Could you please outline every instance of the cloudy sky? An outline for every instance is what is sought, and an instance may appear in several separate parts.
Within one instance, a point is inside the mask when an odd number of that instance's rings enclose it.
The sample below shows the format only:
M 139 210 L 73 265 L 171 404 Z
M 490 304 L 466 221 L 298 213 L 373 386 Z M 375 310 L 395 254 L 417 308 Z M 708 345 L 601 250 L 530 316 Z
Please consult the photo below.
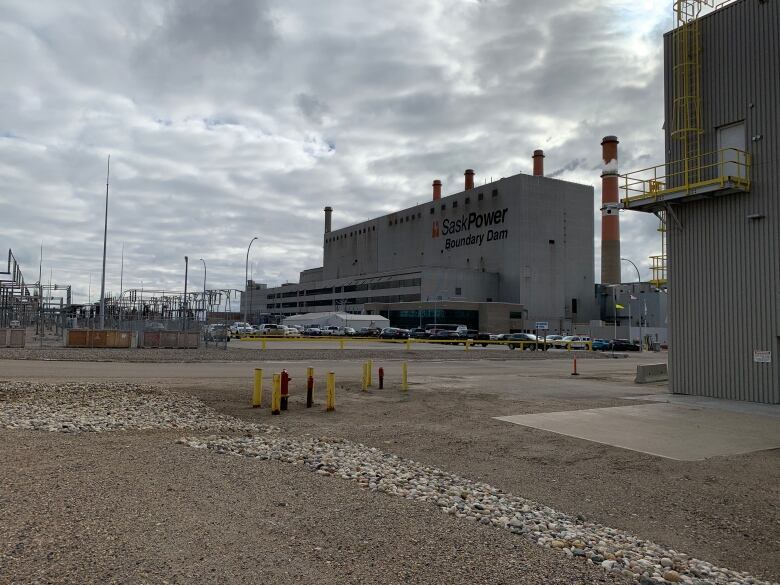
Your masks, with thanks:
M 91 273 L 93 301 L 99 293 L 107 155 L 111 156 L 107 290 L 119 291 L 121 249 L 124 243 L 124 288 L 182 289 L 185 254 L 190 257 L 190 287 L 202 287 L 202 257 L 207 261 L 209 288 L 242 287 L 246 247 L 253 235 L 261 238 L 252 248 L 251 269 L 255 279 L 272 285 L 297 280 L 298 270 L 321 265 L 323 206 L 334 206 L 334 228 L 428 200 L 433 178 L 441 178 L 445 194 L 461 191 L 464 168 L 475 168 L 477 182 L 530 171 L 532 150 L 545 149 L 547 174 L 595 186 L 600 198 L 600 139 L 609 133 L 620 136 L 621 170 L 640 168 L 663 161 L 661 34 L 672 26 L 671 1 L 651 0 L 101 0 L 0 0 L 0 249 L 12 248 L 29 282 L 36 280 L 41 242 L 44 277 L 73 285 L 76 301 L 86 301 Z M 625 211 L 622 217 L 623 255 L 634 260 L 648 278 L 648 256 L 660 250 L 655 218 Z M 634 269 L 624 262 L 623 280 L 635 279 Z M 594 200 L 595 233 L 600 233 L 598 203 Z

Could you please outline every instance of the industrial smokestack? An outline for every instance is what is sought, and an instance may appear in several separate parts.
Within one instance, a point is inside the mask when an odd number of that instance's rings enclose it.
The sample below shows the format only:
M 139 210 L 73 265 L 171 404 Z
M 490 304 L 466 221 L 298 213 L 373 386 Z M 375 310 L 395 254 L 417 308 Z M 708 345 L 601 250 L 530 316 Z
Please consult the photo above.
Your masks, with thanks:
M 474 178 L 475 172 L 471 169 L 467 169 L 464 174 L 465 176 L 465 190 L 469 190 L 474 188 Z
M 330 233 L 331 231 L 332 214 L 333 210 L 329 205 L 324 208 L 325 216 L 325 234 Z
M 616 136 L 605 136 L 602 141 L 603 170 L 601 175 L 602 181 L 602 234 L 601 257 L 601 284 L 616 284 L 621 282 L 619 211 L 620 206 L 618 190 L 618 140 Z
M 543 160 L 545 157 L 543 150 L 535 150 L 533 154 L 533 176 L 544 176 L 544 164 Z
M 441 199 L 441 191 L 442 185 L 441 180 L 437 179 L 433 181 L 433 201 L 436 201 Z

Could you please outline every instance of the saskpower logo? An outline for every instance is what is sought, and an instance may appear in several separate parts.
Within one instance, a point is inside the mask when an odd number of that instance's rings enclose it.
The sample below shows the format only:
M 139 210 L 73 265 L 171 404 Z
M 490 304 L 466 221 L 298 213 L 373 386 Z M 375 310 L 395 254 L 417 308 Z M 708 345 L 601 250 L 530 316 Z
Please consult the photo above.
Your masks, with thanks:
M 488 228 L 487 230 L 477 233 L 471 233 L 458 237 L 445 237 L 445 250 L 465 246 L 476 245 L 480 246 L 486 241 L 502 240 L 508 238 L 508 229 L 493 229 L 493 226 L 498 226 L 505 223 L 508 207 L 501 210 L 481 213 L 473 212 L 454 220 L 444 219 L 440 227 L 438 220 L 433 220 L 432 227 L 432 237 L 437 239 L 441 235 L 446 236 Z

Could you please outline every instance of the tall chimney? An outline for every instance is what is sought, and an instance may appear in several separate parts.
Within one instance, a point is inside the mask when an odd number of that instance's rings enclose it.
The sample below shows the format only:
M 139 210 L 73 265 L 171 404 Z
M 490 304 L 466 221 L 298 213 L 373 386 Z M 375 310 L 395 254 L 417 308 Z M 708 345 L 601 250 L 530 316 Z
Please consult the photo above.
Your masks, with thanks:
M 533 154 L 533 176 L 544 176 L 544 164 L 543 160 L 545 157 L 543 150 L 535 150 Z
M 332 215 L 333 209 L 329 206 L 324 207 L 325 217 L 325 230 L 324 230 L 326 234 L 331 232 Z
M 441 180 L 437 179 L 433 181 L 433 201 L 436 201 L 441 199 L 441 191 L 442 185 Z
M 602 234 L 601 257 L 601 284 L 616 284 L 621 282 L 619 211 L 620 205 L 618 191 L 618 140 L 616 136 L 607 136 L 603 138 L 602 145 L 603 170 L 601 175 L 602 181 Z
M 474 178 L 475 172 L 471 169 L 467 169 L 464 174 L 465 176 L 465 190 L 469 190 L 474 188 Z

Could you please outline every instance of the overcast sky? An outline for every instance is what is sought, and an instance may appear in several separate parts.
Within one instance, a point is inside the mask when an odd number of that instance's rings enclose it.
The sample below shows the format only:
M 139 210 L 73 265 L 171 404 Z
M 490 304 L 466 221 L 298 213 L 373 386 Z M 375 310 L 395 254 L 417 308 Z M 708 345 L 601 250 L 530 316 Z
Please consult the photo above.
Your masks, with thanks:
M 594 227 L 600 235 L 600 139 L 607 134 L 619 135 L 621 171 L 663 162 L 662 33 L 672 26 L 671 1 L 645 0 L 353 0 L 73 0 L 0 1 L 0 249 L 12 248 L 29 283 L 37 280 L 39 248 L 42 241 L 44 278 L 73 285 L 76 302 L 86 301 L 91 272 L 93 301 L 99 296 L 107 155 L 111 155 L 107 290 L 119 291 L 121 250 L 124 242 L 124 288 L 183 289 L 185 254 L 190 257 L 190 287 L 202 287 L 202 257 L 207 261 L 209 288 L 242 288 L 247 243 L 257 235 L 250 260 L 254 279 L 272 285 L 297 280 L 299 270 L 322 265 L 323 206 L 334 206 L 334 229 L 430 199 L 432 179 L 441 178 L 445 195 L 462 190 L 464 168 L 475 168 L 477 182 L 530 171 L 532 150 L 545 149 L 547 174 L 595 186 Z M 660 250 L 654 217 L 625 211 L 621 214 L 622 254 L 640 265 L 643 279 L 649 277 L 648 256 Z M 634 268 L 623 262 L 623 280 L 636 279 Z M 594 243 L 597 281 L 599 274 L 599 239 Z

